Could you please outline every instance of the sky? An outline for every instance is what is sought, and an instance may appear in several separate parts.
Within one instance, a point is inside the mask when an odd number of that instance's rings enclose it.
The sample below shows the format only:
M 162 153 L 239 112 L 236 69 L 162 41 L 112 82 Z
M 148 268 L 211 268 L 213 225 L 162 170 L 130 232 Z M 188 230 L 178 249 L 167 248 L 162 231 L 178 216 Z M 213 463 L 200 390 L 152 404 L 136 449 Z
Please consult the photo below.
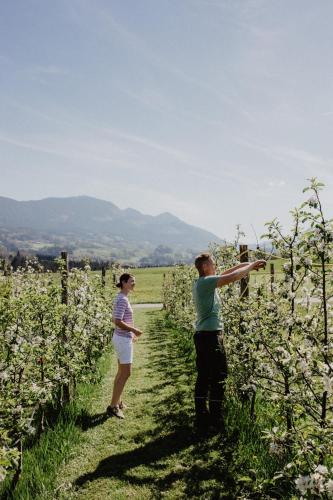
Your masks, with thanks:
M 13 0 L 1 3 L 0 30 L 0 195 L 20 200 L 87 195 L 111 201 L 121 208 L 131 207 L 147 214 L 170 212 L 186 222 L 209 230 L 226 239 L 234 238 L 236 225 L 240 224 L 250 243 L 265 231 L 265 222 L 277 217 L 286 229 L 290 223 L 290 210 L 307 198 L 301 191 L 314 175 L 326 184 L 323 201 L 327 216 L 333 216 L 333 64 L 333 2 L 328 0 L 118 0 Z

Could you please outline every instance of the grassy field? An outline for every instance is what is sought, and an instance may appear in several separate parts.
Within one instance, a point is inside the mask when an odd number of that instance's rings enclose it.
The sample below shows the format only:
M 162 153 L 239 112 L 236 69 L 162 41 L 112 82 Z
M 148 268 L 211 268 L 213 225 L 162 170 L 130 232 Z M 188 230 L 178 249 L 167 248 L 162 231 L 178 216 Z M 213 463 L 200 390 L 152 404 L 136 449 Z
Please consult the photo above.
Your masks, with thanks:
M 150 303 L 158 303 L 162 302 L 162 289 L 164 276 L 172 271 L 172 267 L 159 267 L 155 268 L 134 268 L 123 270 L 136 277 L 136 286 L 134 292 L 131 293 L 130 300 L 131 304 Z M 106 271 L 105 282 L 106 290 L 118 291 L 114 283 L 113 273 L 110 269 Z M 51 279 L 60 284 L 61 283 L 60 274 L 56 273 L 51 274 Z M 102 280 L 101 271 L 93 271 L 94 276 L 99 276 Z M 118 280 L 122 270 L 120 270 L 116 275 L 116 280 Z
M 123 271 L 133 275 L 136 279 L 136 284 L 135 289 L 130 296 L 130 301 L 132 304 L 141 303 L 158 303 L 162 302 L 162 290 L 164 275 L 172 271 L 172 267 L 159 267 L 157 268 L 134 268 Z M 114 289 L 118 291 L 118 289 L 114 287 L 113 276 L 112 271 L 106 271 L 106 289 Z M 101 275 L 101 271 L 94 271 L 95 274 Z M 118 280 L 121 273 L 121 270 L 116 276 L 117 280 Z
M 164 276 L 172 272 L 173 267 L 160 267 L 156 268 L 137 268 L 131 269 L 128 271 L 136 277 L 136 285 L 135 290 L 131 295 L 131 303 L 157 303 L 162 302 L 162 289 Z M 265 283 L 269 285 L 271 277 L 270 272 L 270 263 L 274 263 L 275 279 L 277 281 L 284 275 L 283 270 L 283 264 L 285 262 L 281 259 L 277 259 L 268 263 L 265 270 L 251 273 L 250 283 Z M 112 276 L 110 271 L 107 279 L 107 286 L 112 286 Z
M 162 289 L 164 276 L 172 271 L 172 267 L 159 267 L 157 268 L 139 268 L 131 269 L 129 272 L 135 276 L 136 280 L 135 290 L 131 296 L 131 303 L 157 303 L 162 302 Z
M 132 304 L 149 303 L 158 303 L 162 302 L 162 291 L 164 276 L 172 272 L 173 267 L 151 267 L 149 268 L 132 268 L 124 271 L 134 275 L 136 279 L 136 285 L 135 290 L 131 295 L 130 299 Z M 275 260 L 269 261 L 265 271 L 263 270 L 251 274 L 250 284 L 261 283 L 266 283 L 269 287 L 270 279 L 270 263 L 274 263 L 275 273 L 275 280 L 278 281 L 283 275 L 283 265 L 284 261 L 280 258 Z M 105 280 L 107 290 L 117 290 L 114 286 L 114 279 L 112 270 L 107 270 Z M 60 287 L 60 276 L 57 272 L 51 275 L 53 280 L 58 282 Z M 101 277 L 101 271 L 93 271 L 93 274 Z M 116 276 L 117 280 L 120 275 L 121 271 Z
M 149 268 L 132 268 L 124 271 L 134 275 L 136 279 L 136 285 L 135 290 L 131 295 L 130 299 L 132 304 L 141 303 L 158 303 L 162 302 L 162 291 L 164 276 L 172 272 L 173 267 L 151 267 Z M 252 273 L 250 284 L 266 282 L 268 285 L 270 281 L 270 263 L 273 262 L 275 269 L 275 279 L 277 280 L 283 276 L 283 261 L 280 259 L 268 262 L 268 264 L 265 271 L 260 271 L 256 273 Z M 105 279 L 106 285 L 106 289 L 115 290 L 114 285 L 113 271 L 107 269 Z M 58 282 L 60 287 L 60 276 L 57 272 L 51 275 L 53 280 Z M 93 274 L 101 277 L 101 271 L 93 271 Z M 116 277 L 118 279 L 121 272 L 120 270 Z

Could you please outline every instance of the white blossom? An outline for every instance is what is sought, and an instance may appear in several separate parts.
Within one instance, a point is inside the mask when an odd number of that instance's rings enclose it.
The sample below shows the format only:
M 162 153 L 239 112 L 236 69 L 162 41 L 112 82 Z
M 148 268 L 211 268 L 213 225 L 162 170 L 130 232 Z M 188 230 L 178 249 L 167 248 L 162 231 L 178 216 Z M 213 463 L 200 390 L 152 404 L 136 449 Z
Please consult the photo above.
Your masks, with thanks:
M 329 496 L 333 496 L 333 480 L 331 479 L 330 478 L 326 484 L 326 491 L 331 495 Z
M 5 381 L 9 379 L 9 375 L 8 372 L 4 371 L 1 371 L 0 374 L 0 380 Z
M 318 465 L 315 470 L 315 472 L 317 472 L 322 475 L 326 475 L 328 472 L 328 468 L 326 466 L 322 465 Z
M 308 490 L 312 488 L 312 478 L 311 480 L 310 476 L 299 476 L 295 481 L 296 486 L 298 490 L 299 490 L 301 494 L 306 494 Z
M 4 480 L 6 476 L 6 469 L 2 466 L 0 464 L 0 482 L 4 481 Z
M 324 387 L 324 391 L 327 391 L 329 397 L 333 392 L 333 377 L 329 377 L 328 375 L 324 374 L 323 377 Z
M 321 493 L 325 491 L 325 481 L 324 477 L 321 473 L 317 472 L 313 473 L 315 474 L 311 474 L 311 478 L 313 483 L 313 486 L 316 488 L 317 492 Z

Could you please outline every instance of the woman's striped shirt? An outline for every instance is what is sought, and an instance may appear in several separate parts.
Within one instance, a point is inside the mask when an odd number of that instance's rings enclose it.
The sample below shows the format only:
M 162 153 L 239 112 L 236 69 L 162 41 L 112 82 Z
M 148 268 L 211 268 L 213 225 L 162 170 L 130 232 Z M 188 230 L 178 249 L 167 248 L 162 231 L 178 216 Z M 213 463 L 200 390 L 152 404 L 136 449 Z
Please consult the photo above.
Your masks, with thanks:
M 133 311 L 127 296 L 121 292 L 116 296 L 114 301 L 113 314 L 113 319 L 118 319 L 130 325 L 133 325 Z M 123 330 L 116 326 L 113 333 L 123 337 L 133 338 L 133 333 L 128 330 Z

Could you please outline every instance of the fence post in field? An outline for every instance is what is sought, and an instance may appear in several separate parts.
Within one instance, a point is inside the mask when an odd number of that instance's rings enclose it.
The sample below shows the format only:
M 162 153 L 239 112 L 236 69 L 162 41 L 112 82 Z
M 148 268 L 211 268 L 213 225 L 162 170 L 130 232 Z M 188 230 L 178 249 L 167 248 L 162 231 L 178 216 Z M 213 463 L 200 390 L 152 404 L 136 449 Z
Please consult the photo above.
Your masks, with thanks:
M 243 299 L 249 296 L 249 288 L 248 286 L 249 278 L 243 278 L 241 279 L 240 288 L 240 293 L 241 299 Z M 248 247 L 247 245 L 241 245 L 239 246 L 240 256 L 240 263 L 249 262 Z
M 163 310 L 167 309 L 166 308 L 165 299 L 165 294 L 166 278 L 166 274 L 164 271 L 163 276 L 162 293 L 163 306 Z
M 270 266 L 270 274 L 271 292 L 273 295 L 274 291 L 275 274 L 275 272 L 274 263 L 271 263 Z
M 68 259 L 68 255 L 66 251 L 62 251 L 61 254 L 61 259 L 63 262 L 61 270 L 61 301 L 63 305 L 68 305 L 68 278 L 69 272 Z M 70 387 L 69 383 L 62 385 L 63 401 L 65 403 L 70 401 Z M 67 315 L 66 312 L 63 316 L 63 331 L 62 336 L 64 344 L 67 342 L 66 330 L 67 322 Z
M 10 276 L 11 274 L 11 266 L 10 262 L 8 262 L 5 258 L 3 266 L 3 274 L 6 278 L 6 276 Z
M 103 289 L 105 286 L 106 280 L 105 282 L 106 270 L 105 266 L 103 266 L 102 269 L 102 285 Z
M 62 304 L 68 304 L 68 275 L 69 271 L 68 262 L 68 255 L 66 251 L 62 251 L 64 252 L 61 252 L 61 258 L 63 262 L 63 265 L 61 271 L 61 283 L 62 293 L 61 300 Z

